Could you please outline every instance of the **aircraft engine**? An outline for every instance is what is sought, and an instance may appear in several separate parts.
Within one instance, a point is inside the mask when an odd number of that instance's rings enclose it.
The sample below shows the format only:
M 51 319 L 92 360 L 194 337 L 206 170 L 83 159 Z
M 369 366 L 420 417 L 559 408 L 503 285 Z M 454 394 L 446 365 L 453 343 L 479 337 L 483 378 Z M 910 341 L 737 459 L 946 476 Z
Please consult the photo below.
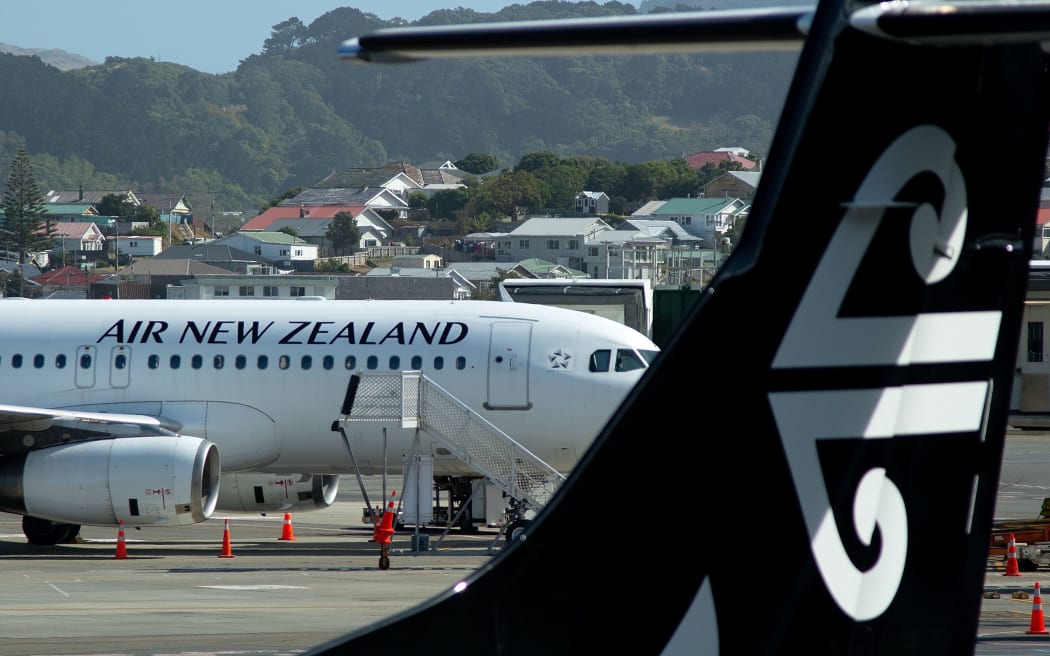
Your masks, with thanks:
M 226 512 L 233 512 L 306 511 L 317 510 L 329 507 L 335 500 L 339 483 L 339 475 L 246 473 L 225 473 L 220 476 L 220 489 L 217 509 Z
M 194 436 L 154 435 L 72 443 L 0 459 L 0 510 L 68 524 L 115 525 L 122 519 L 126 526 L 183 525 L 204 521 L 211 516 L 217 502 L 220 467 L 218 448 L 211 442 Z

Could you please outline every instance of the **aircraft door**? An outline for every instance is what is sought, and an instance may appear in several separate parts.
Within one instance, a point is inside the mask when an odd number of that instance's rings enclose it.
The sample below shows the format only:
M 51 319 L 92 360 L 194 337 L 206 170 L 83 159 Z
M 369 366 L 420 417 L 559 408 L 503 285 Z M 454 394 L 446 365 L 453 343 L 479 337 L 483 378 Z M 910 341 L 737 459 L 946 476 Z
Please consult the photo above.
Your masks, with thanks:
M 532 325 L 526 322 L 501 322 L 492 324 L 489 356 L 487 400 L 485 407 L 489 409 L 527 409 L 531 406 L 528 395 L 528 375 L 529 353 Z
M 89 388 L 94 386 L 95 382 L 95 362 L 97 354 L 95 346 L 85 345 L 78 348 L 75 365 L 75 383 L 78 388 Z
M 129 347 L 122 345 L 118 345 L 111 350 L 110 359 L 110 386 L 116 388 L 125 388 L 129 385 L 130 373 L 130 361 L 131 355 Z

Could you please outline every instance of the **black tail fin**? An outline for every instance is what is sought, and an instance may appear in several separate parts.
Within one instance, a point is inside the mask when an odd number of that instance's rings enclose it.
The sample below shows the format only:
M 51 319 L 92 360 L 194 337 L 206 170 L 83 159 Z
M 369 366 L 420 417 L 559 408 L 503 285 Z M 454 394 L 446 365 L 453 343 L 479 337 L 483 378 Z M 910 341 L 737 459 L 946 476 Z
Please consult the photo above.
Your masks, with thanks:
M 1049 4 L 960 3 L 955 11 L 896 3 L 867 6 L 832 0 L 821 3 L 811 17 L 786 11 L 747 17 L 744 37 L 764 43 L 785 39 L 784 19 L 808 32 L 799 65 L 743 238 L 675 337 L 526 535 L 459 588 L 398 617 L 319 647 L 312 654 L 407 653 L 424 636 L 455 635 L 426 645 L 428 652 L 464 654 L 544 654 L 635 653 L 961 654 L 973 652 L 1035 219 L 1047 150 L 1047 60 L 1037 43 L 1050 23 Z M 593 42 L 645 48 L 667 24 L 667 17 L 636 18 L 628 35 L 618 21 L 608 40 L 593 38 L 601 23 L 573 23 L 568 37 L 552 27 L 547 42 L 535 25 L 516 43 L 512 26 L 463 26 L 457 31 L 405 31 L 347 42 L 344 55 L 390 59 L 440 53 L 442 36 L 493 51 Z M 639 523 L 629 544 L 602 543 L 610 527 Z M 703 12 L 675 17 L 687 25 L 704 24 Z M 682 46 L 686 36 L 664 36 L 661 47 Z M 697 539 L 671 532 L 689 525 Z M 631 480 L 646 488 L 624 491 Z

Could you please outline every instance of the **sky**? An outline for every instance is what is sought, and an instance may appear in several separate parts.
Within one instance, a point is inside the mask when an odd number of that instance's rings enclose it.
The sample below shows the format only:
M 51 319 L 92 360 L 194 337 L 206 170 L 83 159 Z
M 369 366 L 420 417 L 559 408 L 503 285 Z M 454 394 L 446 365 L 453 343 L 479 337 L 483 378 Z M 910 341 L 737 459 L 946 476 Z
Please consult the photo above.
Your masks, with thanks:
M 461 7 L 483 12 L 493 12 L 515 3 L 527 4 L 528 0 L 449 0 L 448 4 L 429 0 L 353 0 L 155 0 L 4 0 L 0 21 L 0 43 L 25 48 L 61 49 L 101 63 L 107 56 L 144 57 L 183 64 L 207 73 L 225 73 L 235 70 L 240 61 L 261 51 L 265 40 L 270 37 L 272 26 L 296 16 L 307 26 L 322 14 L 337 8 L 350 6 L 387 20 L 398 17 L 411 21 L 416 20 L 436 9 Z

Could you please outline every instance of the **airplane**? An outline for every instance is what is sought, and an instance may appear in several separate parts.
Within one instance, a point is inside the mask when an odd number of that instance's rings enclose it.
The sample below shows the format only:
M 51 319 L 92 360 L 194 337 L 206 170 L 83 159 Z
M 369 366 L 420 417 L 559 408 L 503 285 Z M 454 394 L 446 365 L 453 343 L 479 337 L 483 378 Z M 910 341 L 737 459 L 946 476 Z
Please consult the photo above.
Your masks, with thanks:
M 822 0 L 814 6 L 509 23 L 390 28 L 344 41 L 339 56 L 353 61 L 396 62 L 447 56 L 634 54 L 802 48 L 759 188 L 738 245 L 566 480 L 527 529 L 489 562 L 430 601 L 306 651 L 311 656 L 412 652 L 424 636 L 448 636 L 423 647 L 431 654 L 793 654 L 973 654 L 1019 331 L 1050 126 L 1050 62 L 1042 42 L 1050 38 L 1050 2 L 870 2 Z M 594 536 L 626 518 L 644 518 L 634 544 L 594 546 Z M 652 440 L 663 442 L 663 465 L 644 464 Z
M 404 471 L 403 457 L 419 445 L 417 430 L 396 425 L 348 422 L 336 433 L 333 422 L 345 402 L 349 380 L 364 373 L 417 371 L 557 472 L 569 472 L 619 402 L 653 360 L 659 348 L 642 333 L 610 319 L 550 306 L 492 301 L 349 301 L 308 298 L 293 300 L 46 300 L 6 299 L 0 303 L 0 400 L 0 511 L 19 514 L 29 543 L 47 545 L 74 540 L 82 525 L 135 527 L 190 524 L 207 520 L 215 512 L 308 511 L 327 507 L 334 502 L 341 474 L 392 474 Z M 424 442 L 422 448 L 433 457 L 433 474 L 479 479 L 476 469 L 442 453 L 438 442 Z M 608 364 L 618 358 L 627 363 L 618 368 Z

